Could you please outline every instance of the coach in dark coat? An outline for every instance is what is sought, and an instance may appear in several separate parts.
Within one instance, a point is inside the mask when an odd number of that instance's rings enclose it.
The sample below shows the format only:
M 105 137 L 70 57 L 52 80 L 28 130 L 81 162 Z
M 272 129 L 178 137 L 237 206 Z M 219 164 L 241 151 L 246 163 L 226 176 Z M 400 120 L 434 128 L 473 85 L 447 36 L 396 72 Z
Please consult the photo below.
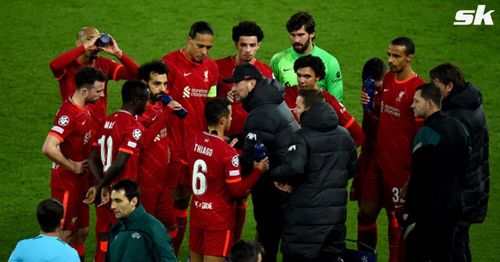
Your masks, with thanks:
M 442 112 L 446 115 L 458 119 L 468 130 L 472 147 L 471 160 L 468 164 L 467 172 L 461 184 L 462 188 L 463 213 L 455 231 L 455 237 L 453 261 L 472 261 L 469 245 L 469 230 L 472 223 L 482 223 L 486 218 L 489 195 L 489 138 L 486 120 L 482 105 L 482 95 L 478 88 L 471 83 L 466 82 L 460 69 L 456 66 L 450 63 L 446 63 L 437 66 L 430 71 L 430 78 L 433 83 L 440 88 L 443 97 L 442 106 Z
M 243 174 L 250 172 L 253 167 L 254 155 L 254 145 L 258 141 L 265 145 L 271 168 L 282 164 L 293 134 L 299 127 L 284 100 L 284 90 L 277 80 L 263 78 L 259 71 L 250 63 L 236 66 L 232 76 L 224 81 L 234 83 L 232 90 L 238 98 L 242 99 L 244 109 L 249 113 L 244 127 L 245 135 L 243 143 L 243 155 L 241 162 Z M 286 194 L 276 189 L 268 173 L 265 173 L 252 188 L 252 199 L 254 207 L 254 215 L 257 225 L 258 241 L 262 243 L 265 249 L 264 262 L 276 260 L 283 221 L 281 206 L 286 198 Z
M 347 189 L 348 181 L 352 177 L 357 167 L 355 145 L 348 131 L 344 128 L 338 125 L 338 117 L 332 108 L 323 101 L 321 91 L 313 90 L 301 90 L 298 97 L 296 110 L 300 110 L 302 101 L 306 111 L 298 113 L 302 127 L 295 132 L 284 163 L 271 171 L 271 176 L 280 186 L 291 187 L 291 193 L 284 209 L 285 223 L 282 234 L 282 244 L 281 248 L 285 261 L 333 261 L 345 251 Z

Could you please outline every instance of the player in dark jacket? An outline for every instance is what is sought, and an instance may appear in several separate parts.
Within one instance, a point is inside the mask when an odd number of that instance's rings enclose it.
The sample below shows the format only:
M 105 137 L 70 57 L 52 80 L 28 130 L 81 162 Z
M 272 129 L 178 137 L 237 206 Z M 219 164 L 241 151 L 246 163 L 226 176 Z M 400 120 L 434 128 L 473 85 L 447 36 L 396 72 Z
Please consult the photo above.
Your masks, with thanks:
M 338 118 L 332 107 L 324 101 L 322 90 L 305 89 L 300 91 L 296 103 L 296 113 L 300 120 L 302 127 L 295 132 L 284 163 L 271 171 L 270 176 L 278 182 L 278 187 L 289 187 L 287 191 L 292 191 L 284 209 L 284 224 L 281 249 L 284 256 L 284 261 L 335 261 L 345 250 L 347 190 L 348 181 L 355 174 L 357 166 L 357 158 L 354 141 L 347 130 L 338 124 Z
M 259 141 L 265 145 L 271 168 L 282 164 L 289 145 L 293 132 L 299 128 L 297 123 L 284 101 L 284 90 L 277 80 L 263 78 L 259 71 L 252 64 L 243 64 L 236 67 L 232 76 L 224 80 L 233 84 L 232 90 L 235 94 L 237 99 L 242 99 L 244 109 L 249 113 L 244 127 L 245 137 L 243 144 L 244 153 L 241 161 L 243 174 L 247 174 L 252 170 L 254 157 L 254 144 Z M 287 195 L 275 188 L 272 181 L 266 171 L 252 189 L 252 197 L 254 208 L 254 215 L 257 225 L 258 241 L 262 243 L 266 251 L 263 261 L 275 261 L 280 239 L 283 220 L 281 205 Z

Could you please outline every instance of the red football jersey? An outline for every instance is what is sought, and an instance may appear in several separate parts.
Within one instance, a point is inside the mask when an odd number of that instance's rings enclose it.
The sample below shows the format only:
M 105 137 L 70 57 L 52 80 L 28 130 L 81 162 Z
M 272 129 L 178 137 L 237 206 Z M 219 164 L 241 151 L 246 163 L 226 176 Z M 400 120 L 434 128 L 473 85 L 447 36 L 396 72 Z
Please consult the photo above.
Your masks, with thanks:
M 172 122 L 168 129 L 170 135 L 169 139 L 171 147 L 173 153 L 172 157 L 173 161 L 180 161 L 181 153 L 184 148 L 184 141 L 195 133 L 206 130 L 206 122 L 204 114 L 204 107 L 208 97 L 216 97 L 216 87 L 218 76 L 218 69 L 216 63 L 209 58 L 204 59 L 202 63 L 193 62 L 188 58 L 183 50 L 176 50 L 164 56 L 162 60 L 168 65 L 169 69 L 168 77 L 169 83 L 169 94 L 189 112 L 183 120 L 171 118 Z
M 233 55 L 228 57 L 223 58 L 216 61 L 219 71 L 219 77 L 217 87 L 217 97 L 227 97 L 227 93 L 232 89 L 232 83 L 227 83 L 222 80 L 228 78 L 232 75 L 235 68 L 237 66 L 235 58 L 237 56 Z M 232 121 L 231 125 L 230 130 L 226 132 L 226 135 L 229 136 L 236 134 L 242 134 L 244 131 L 244 126 L 248 113 L 244 109 L 241 101 L 237 101 L 235 100 L 232 104 Z M 266 64 L 256 60 L 253 64 L 260 72 L 264 78 L 273 78 L 273 73 L 271 68 Z
M 186 151 L 192 183 L 192 190 L 193 194 L 190 211 L 191 213 L 190 219 L 192 224 L 201 228 L 213 230 L 220 230 L 229 229 L 234 227 L 234 207 L 227 184 L 234 183 L 241 181 L 240 168 L 238 155 L 235 149 L 230 146 L 224 141 L 215 135 L 204 132 L 200 132 L 191 137 L 186 144 Z
M 421 78 L 415 75 L 403 81 L 397 81 L 395 73 L 389 72 L 384 77 L 379 125 L 377 135 L 376 154 L 378 166 L 382 169 L 395 170 L 406 169 L 409 176 L 411 166 L 412 144 L 415 135 L 419 126 L 416 121 L 422 122 L 422 119 L 415 119 L 413 110 L 411 108 L 412 101 L 417 87 L 425 83 Z
M 76 60 L 79 56 L 85 53 L 85 49 L 83 45 L 62 54 L 51 62 L 50 66 L 55 77 L 58 81 L 61 95 L 63 101 L 72 96 L 76 89 L 76 85 L 74 81 L 75 73 L 83 66 Z M 124 54 L 120 60 L 124 64 L 121 65 L 108 58 L 99 57 L 95 60 L 94 67 L 99 69 L 110 79 L 116 80 L 136 78 L 138 66 L 133 60 Z M 107 81 L 105 82 L 104 97 L 94 104 L 88 104 L 92 117 L 96 119 L 96 123 L 100 126 L 106 117 L 107 98 Z
M 70 96 L 60 107 L 55 117 L 54 125 L 49 132 L 49 134 L 58 138 L 62 142 L 58 145 L 62 154 L 67 158 L 77 162 L 82 161 L 89 158 L 90 150 L 95 134 L 90 113 L 86 107 L 83 108 L 73 103 Z M 62 167 L 59 166 L 54 163 L 52 169 L 51 186 L 62 186 L 62 183 L 70 183 L 76 175 Z
M 142 140 L 143 147 L 140 154 L 138 180 L 142 191 L 153 192 L 158 192 L 166 187 L 167 175 L 167 171 L 169 160 L 169 146 L 167 138 L 167 123 L 163 114 L 166 113 L 161 102 L 154 104 L 148 103 L 147 109 L 142 115 L 137 117 L 138 121 L 144 125 L 145 129 Z
M 122 173 L 115 178 L 112 183 L 113 184 L 123 179 L 137 180 L 139 153 L 141 148 L 140 144 L 144 128 L 141 123 L 139 123 L 133 115 L 127 111 L 119 110 L 106 118 L 104 124 L 97 134 L 97 141 L 92 145 L 98 149 L 103 167 L 104 174 L 115 160 L 117 155 L 120 151 L 131 155 L 128 159 Z

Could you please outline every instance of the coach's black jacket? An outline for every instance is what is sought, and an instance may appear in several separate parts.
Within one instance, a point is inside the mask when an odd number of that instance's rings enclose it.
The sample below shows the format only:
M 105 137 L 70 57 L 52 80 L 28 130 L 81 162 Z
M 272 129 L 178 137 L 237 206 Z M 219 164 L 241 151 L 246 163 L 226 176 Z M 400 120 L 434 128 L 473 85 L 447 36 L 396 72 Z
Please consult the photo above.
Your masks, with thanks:
M 284 255 L 304 259 L 314 259 L 319 257 L 321 252 L 334 253 L 338 254 L 343 252 L 345 248 L 347 190 L 348 180 L 352 178 L 357 168 L 357 160 L 354 142 L 346 129 L 338 125 L 338 117 L 332 108 L 327 104 L 323 102 L 314 104 L 306 111 L 302 113 L 300 121 L 303 127 L 295 132 L 284 163 L 271 171 L 272 179 L 292 185 L 293 190 L 284 208 L 285 223 L 282 234 L 282 244 L 281 248 Z
M 470 150 L 466 128 L 458 120 L 445 116 L 439 111 L 425 118 L 424 125 L 416 135 L 413 142 L 412 165 L 412 171 L 409 181 L 404 210 L 408 213 L 408 221 L 416 222 L 413 232 L 417 239 L 416 244 L 422 256 L 431 256 L 440 254 L 451 254 L 453 230 L 461 215 L 462 211 L 460 179 L 465 176 Z M 408 247 L 414 249 L 414 246 Z
M 247 174 L 252 170 L 253 166 L 254 154 L 253 155 L 255 141 L 258 140 L 265 145 L 270 163 L 270 168 L 280 165 L 283 161 L 293 134 L 299 127 L 290 110 L 284 101 L 284 90 L 277 80 L 271 79 L 262 79 L 257 82 L 255 87 L 243 101 L 243 107 L 249 113 L 244 127 L 245 133 L 244 145 L 243 148 L 244 152 L 241 161 L 243 174 Z M 287 195 L 276 189 L 267 171 L 257 182 L 252 188 L 252 199 L 254 207 L 254 214 L 257 224 L 257 230 L 259 234 L 259 241 L 263 244 L 266 251 L 266 256 L 263 261 L 273 261 L 277 252 L 280 238 L 283 221 L 283 216 L 281 207 Z
M 471 140 L 472 152 L 467 174 L 462 183 L 462 193 L 464 209 L 462 220 L 471 223 L 479 223 L 484 221 L 487 211 L 487 207 L 489 195 L 489 152 L 488 145 L 489 141 L 488 132 L 486 121 L 482 106 L 482 97 L 480 92 L 472 83 L 467 83 L 464 89 L 458 90 L 453 89 L 448 96 L 442 101 L 442 111 L 447 115 L 458 119 L 467 127 Z

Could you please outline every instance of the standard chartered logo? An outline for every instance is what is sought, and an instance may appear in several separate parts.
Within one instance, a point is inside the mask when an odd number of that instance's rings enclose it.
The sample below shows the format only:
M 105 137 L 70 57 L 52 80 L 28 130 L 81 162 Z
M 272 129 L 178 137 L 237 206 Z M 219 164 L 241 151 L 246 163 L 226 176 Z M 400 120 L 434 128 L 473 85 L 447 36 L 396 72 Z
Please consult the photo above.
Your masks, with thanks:
M 190 97 L 191 89 L 189 86 L 185 86 L 187 87 L 184 87 L 183 92 L 183 96 L 184 98 L 188 98 Z

